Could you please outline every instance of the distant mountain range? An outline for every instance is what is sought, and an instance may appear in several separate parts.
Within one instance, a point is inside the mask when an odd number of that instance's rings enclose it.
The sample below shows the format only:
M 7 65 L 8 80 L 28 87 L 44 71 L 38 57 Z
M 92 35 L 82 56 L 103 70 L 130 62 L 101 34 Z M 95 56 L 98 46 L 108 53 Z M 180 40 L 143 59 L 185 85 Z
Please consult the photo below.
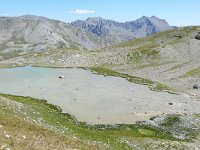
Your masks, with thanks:
M 122 42 L 134 39 L 135 38 L 139 38 L 154 34 L 155 33 L 175 28 L 171 26 L 166 22 L 166 21 L 154 16 L 150 17 L 143 16 L 135 21 L 130 21 L 122 23 L 123 22 L 118 22 L 110 20 L 106 20 L 100 17 L 90 18 L 86 19 L 85 21 L 79 20 L 72 22 L 71 25 L 82 28 L 86 29 L 86 30 L 95 34 L 102 37 L 112 38 L 116 43 Z
M 29 15 L 23 15 L 25 16 L 13 17 L 0 17 L 0 54 L 16 51 L 23 51 L 42 50 L 50 48 L 76 48 L 93 49 L 102 48 L 111 45 L 117 44 L 121 42 L 150 35 L 158 32 L 166 30 L 173 29 L 165 20 L 162 20 L 154 16 L 152 17 L 146 17 L 144 16 L 139 19 L 135 21 L 131 21 L 123 23 L 110 20 L 106 20 L 99 17 L 89 18 L 84 21 L 78 20 L 71 23 L 65 23 L 60 21 L 37 16 Z

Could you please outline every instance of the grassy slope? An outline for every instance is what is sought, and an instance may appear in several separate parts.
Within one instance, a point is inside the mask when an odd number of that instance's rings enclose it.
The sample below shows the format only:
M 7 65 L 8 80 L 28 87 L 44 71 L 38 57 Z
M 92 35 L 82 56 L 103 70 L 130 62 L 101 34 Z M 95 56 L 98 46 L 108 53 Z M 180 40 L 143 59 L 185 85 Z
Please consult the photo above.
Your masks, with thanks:
M 190 77 L 195 76 L 199 77 L 200 75 L 200 66 L 199 68 L 195 68 L 191 70 L 190 70 L 187 72 L 181 77 L 186 78 Z
M 100 146 L 91 144 L 87 141 L 81 140 L 83 139 L 74 138 L 70 135 L 67 136 L 57 131 L 55 133 L 55 129 L 46 127 L 47 123 L 41 124 L 36 120 L 32 118 L 33 113 L 40 113 L 31 108 L 33 107 L 31 106 L 27 106 L 26 104 L 20 103 L 15 103 L 15 101 L 12 101 L 8 99 L 5 102 L 5 98 L 1 97 L 0 98 L 0 125 L 2 126 L 0 129 L 1 136 L 0 137 L 0 146 L 4 146 L 8 144 L 11 149 L 63 149 L 71 148 L 86 149 L 100 149 Z M 24 109 L 20 109 L 20 105 L 22 105 Z M 29 108 L 33 112 L 28 112 L 30 111 Z M 52 120 L 53 123 L 56 120 Z M 40 108 L 42 110 L 41 105 Z
M 52 149 L 53 146 L 56 149 L 67 147 L 82 149 L 131 149 L 133 148 L 130 143 L 141 139 L 146 140 L 151 139 L 168 141 L 169 140 L 176 141 L 180 141 L 180 139 L 174 137 L 170 131 L 165 130 L 161 127 L 156 127 L 149 125 L 142 124 L 128 125 L 99 125 L 91 126 L 84 123 L 77 122 L 74 118 L 67 114 L 62 114 L 60 108 L 53 105 L 47 104 L 47 102 L 43 100 L 37 100 L 29 97 L 15 96 L 1 94 L 0 101 L 0 123 L 3 127 L 3 129 L 6 133 L 11 135 L 11 138 L 0 137 L 0 144 L 7 144 L 11 147 L 18 149 L 22 149 L 26 148 L 31 149 L 47 149 L 45 148 Z M 163 124 L 169 128 L 173 126 L 176 122 L 166 119 Z M 145 142 L 141 142 L 139 146 L 146 147 Z M 186 138 L 190 139 L 191 137 Z M 126 142 L 129 141 L 129 144 Z M 189 129 L 185 129 L 186 131 Z

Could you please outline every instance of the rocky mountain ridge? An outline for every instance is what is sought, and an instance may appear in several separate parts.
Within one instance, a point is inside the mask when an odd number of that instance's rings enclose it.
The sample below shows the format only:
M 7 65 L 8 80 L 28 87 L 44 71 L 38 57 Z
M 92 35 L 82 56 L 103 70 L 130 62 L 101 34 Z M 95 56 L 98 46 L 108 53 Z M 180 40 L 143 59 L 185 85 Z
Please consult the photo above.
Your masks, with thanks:
M 90 32 L 102 37 L 111 37 L 118 43 L 131 40 L 137 38 L 139 38 L 154 34 L 155 33 L 175 28 L 171 26 L 165 21 L 155 16 L 149 17 L 144 16 L 134 21 L 122 22 L 118 22 L 111 20 L 107 20 L 100 17 L 89 18 L 84 21 L 82 20 L 78 20 L 71 23 L 74 26 L 83 28 Z

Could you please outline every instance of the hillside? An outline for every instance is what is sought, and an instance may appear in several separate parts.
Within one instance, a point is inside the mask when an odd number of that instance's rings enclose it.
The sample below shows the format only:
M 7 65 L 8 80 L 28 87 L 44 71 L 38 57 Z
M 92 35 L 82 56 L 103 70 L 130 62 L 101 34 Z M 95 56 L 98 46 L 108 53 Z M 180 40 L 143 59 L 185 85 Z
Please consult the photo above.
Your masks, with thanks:
M 14 56 L 32 51 L 38 51 L 50 48 L 81 48 L 92 49 L 104 47 L 110 44 L 109 40 L 106 40 L 91 33 L 83 29 L 74 27 L 69 24 L 59 21 L 37 16 L 25 15 L 26 16 L 14 17 L 0 17 L 0 35 L 1 33 L 0 42 L 0 57 L 9 57 L 9 55 Z

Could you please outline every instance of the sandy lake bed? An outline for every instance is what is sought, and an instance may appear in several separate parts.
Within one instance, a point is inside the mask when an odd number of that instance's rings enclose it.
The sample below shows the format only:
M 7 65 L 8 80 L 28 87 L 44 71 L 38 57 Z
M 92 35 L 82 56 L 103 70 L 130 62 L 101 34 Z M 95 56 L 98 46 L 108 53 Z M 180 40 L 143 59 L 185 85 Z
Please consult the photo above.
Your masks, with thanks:
M 89 124 L 119 124 L 123 123 L 130 124 L 140 121 L 146 120 L 154 116 L 165 113 L 200 113 L 200 102 L 194 100 L 185 94 L 176 95 L 165 92 L 158 92 L 150 90 L 148 86 L 136 84 L 129 82 L 125 79 L 117 77 L 112 77 L 94 74 L 90 71 L 78 68 L 46 68 L 25 66 L 27 67 L 0 69 L 0 93 L 13 94 L 11 95 L 29 96 L 35 98 L 48 100 L 49 103 L 59 106 L 64 112 L 75 116 L 78 121 L 86 122 Z M 65 76 L 60 80 L 59 76 Z

